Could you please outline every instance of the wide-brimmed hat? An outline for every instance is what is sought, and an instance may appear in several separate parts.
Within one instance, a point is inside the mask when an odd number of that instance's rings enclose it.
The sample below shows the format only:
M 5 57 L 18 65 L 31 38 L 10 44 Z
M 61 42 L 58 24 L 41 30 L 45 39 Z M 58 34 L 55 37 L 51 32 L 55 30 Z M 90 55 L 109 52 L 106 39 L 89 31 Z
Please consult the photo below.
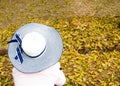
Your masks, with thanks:
M 62 53 L 63 45 L 62 40 L 60 35 L 54 28 L 46 26 L 42 24 L 34 23 L 30 23 L 21 27 L 16 31 L 11 39 L 8 43 L 8 55 L 12 64 L 16 68 L 20 71 L 26 73 L 32 73 L 41 71 L 57 63 L 60 59 Z

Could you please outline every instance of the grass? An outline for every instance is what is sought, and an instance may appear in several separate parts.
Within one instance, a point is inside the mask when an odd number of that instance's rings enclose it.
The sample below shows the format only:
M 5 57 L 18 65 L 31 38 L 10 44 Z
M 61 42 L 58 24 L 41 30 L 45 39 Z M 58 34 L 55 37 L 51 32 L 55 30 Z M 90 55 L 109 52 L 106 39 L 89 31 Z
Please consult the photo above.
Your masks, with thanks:
M 64 45 L 64 49 L 62 57 L 60 61 L 67 80 L 65 86 L 119 86 L 120 84 L 120 19 L 119 15 L 120 11 L 118 9 L 120 5 L 119 4 L 119 0 L 113 0 L 113 3 L 108 0 L 107 0 L 103 2 L 98 0 L 92 1 L 93 0 L 75 0 L 74 2 L 66 0 L 64 1 L 59 1 L 55 0 L 51 1 L 47 0 L 37 0 L 33 1 L 29 0 L 25 1 L 21 0 L 17 1 L 9 0 L 10 1 L 4 0 L 5 1 L 0 0 L 0 17 L 1 15 L 0 22 L 0 48 L 8 48 L 7 43 L 10 39 L 13 33 L 21 26 L 27 23 L 34 22 L 41 23 L 56 28 L 56 30 L 58 30 L 62 37 Z M 11 75 L 12 66 L 9 60 L 7 55 L 3 56 L 0 56 L 0 85 L 3 86 L 13 86 L 13 79 Z M 80 6 L 84 7 L 86 9 L 80 10 L 77 9 L 81 7 Z M 109 10 L 108 9 L 109 5 L 113 9 Z M 90 6 L 88 7 L 93 9 L 87 9 L 89 8 L 84 6 Z M 78 1 L 79 1 L 78 5 L 76 5 Z M 98 3 L 100 6 L 97 7 Z M 114 14 L 109 14 L 112 12 Z M 80 4 L 80 3 L 84 3 L 85 4 Z M 76 10 L 75 6 L 77 6 Z M 89 15 L 85 15 L 89 13 Z M 113 4 L 116 3 L 118 4 Z M 102 8 L 101 10 L 99 9 Z

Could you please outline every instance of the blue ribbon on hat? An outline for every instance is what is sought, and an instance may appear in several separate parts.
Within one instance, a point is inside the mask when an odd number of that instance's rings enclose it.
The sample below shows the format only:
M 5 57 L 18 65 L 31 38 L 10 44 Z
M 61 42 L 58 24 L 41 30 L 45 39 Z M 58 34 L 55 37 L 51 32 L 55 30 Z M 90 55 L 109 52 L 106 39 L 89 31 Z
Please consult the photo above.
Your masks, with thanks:
M 8 43 L 11 43 L 16 42 L 20 45 L 16 48 L 17 56 L 16 54 L 15 58 L 17 61 L 19 58 L 21 65 L 23 63 L 22 50 L 21 46 L 22 42 L 21 38 L 20 38 L 19 34 L 15 34 L 15 36 L 16 38 L 9 41 Z

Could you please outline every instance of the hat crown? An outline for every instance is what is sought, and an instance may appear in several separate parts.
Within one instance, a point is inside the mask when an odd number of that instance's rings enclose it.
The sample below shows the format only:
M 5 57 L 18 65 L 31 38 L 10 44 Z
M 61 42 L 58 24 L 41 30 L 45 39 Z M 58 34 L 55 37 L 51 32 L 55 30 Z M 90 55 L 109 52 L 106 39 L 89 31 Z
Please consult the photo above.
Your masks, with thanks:
M 37 32 L 32 32 L 27 34 L 23 37 L 22 42 L 22 48 L 25 53 L 29 56 L 31 57 L 35 57 L 39 55 L 45 50 L 46 44 L 45 38 L 39 33 Z

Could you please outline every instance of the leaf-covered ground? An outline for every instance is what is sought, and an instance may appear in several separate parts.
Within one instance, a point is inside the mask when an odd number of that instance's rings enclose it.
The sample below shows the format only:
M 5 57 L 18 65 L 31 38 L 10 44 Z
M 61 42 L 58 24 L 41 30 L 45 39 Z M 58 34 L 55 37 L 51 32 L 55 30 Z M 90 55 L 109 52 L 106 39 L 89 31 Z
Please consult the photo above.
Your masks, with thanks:
M 62 1 L 56 0 L 49 1 L 51 0 L 25 0 L 27 1 L 21 0 L 1 0 L 0 3 L 0 48 L 8 48 L 7 43 L 10 39 L 13 33 L 21 26 L 27 23 L 33 22 L 40 23 L 56 28 L 56 30 L 58 30 L 61 35 L 63 40 L 64 46 L 63 54 L 60 63 L 61 61 L 62 68 L 65 74 L 67 80 L 65 86 L 119 86 L 120 84 L 120 19 L 119 15 L 120 11 L 118 10 L 120 5 L 119 4 L 119 0 L 113 0 L 111 3 L 110 0 L 107 0 L 104 2 L 97 0 L 93 1 L 94 0 L 80 0 L 82 1 L 77 0 L 66 0 Z M 3 56 L 0 56 L 0 86 L 13 86 L 13 79 L 11 75 L 12 66 L 9 60 L 7 55 Z M 93 16 L 86 16 L 85 13 L 89 11 L 92 14 L 91 9 L 93 9 L 96 8 L 94 11 L 96 13 L 91 15 Z M 87 11 L 85 10 L 79 10 L 77 9 L 81 7 L 89 6 L 90 10 L 86 7 Z M 111 14 L 108 16 L 98 16 L 96 15 L 101 13 L 102 14 L 107 15 L 112 12 L 111 11 L 115 13 Z M 112 10 L 111 8 L 108 13 L 107 7 L 111 5 Z M 80 13 L 78 12 L 82 12 L 85 16 L 79 15 Z M 77 5 L 77 1 L 79 2 L 79 5 Z M 100 3 L 98 7 L 97 7 L 98 3 L 96 2 Z M 74 5 L 78 7 L 75 9 Z M 102 8 L 100 11 L 98 9 Z M 84 5 L 82 4 L 80 3 L 84 3 Z

